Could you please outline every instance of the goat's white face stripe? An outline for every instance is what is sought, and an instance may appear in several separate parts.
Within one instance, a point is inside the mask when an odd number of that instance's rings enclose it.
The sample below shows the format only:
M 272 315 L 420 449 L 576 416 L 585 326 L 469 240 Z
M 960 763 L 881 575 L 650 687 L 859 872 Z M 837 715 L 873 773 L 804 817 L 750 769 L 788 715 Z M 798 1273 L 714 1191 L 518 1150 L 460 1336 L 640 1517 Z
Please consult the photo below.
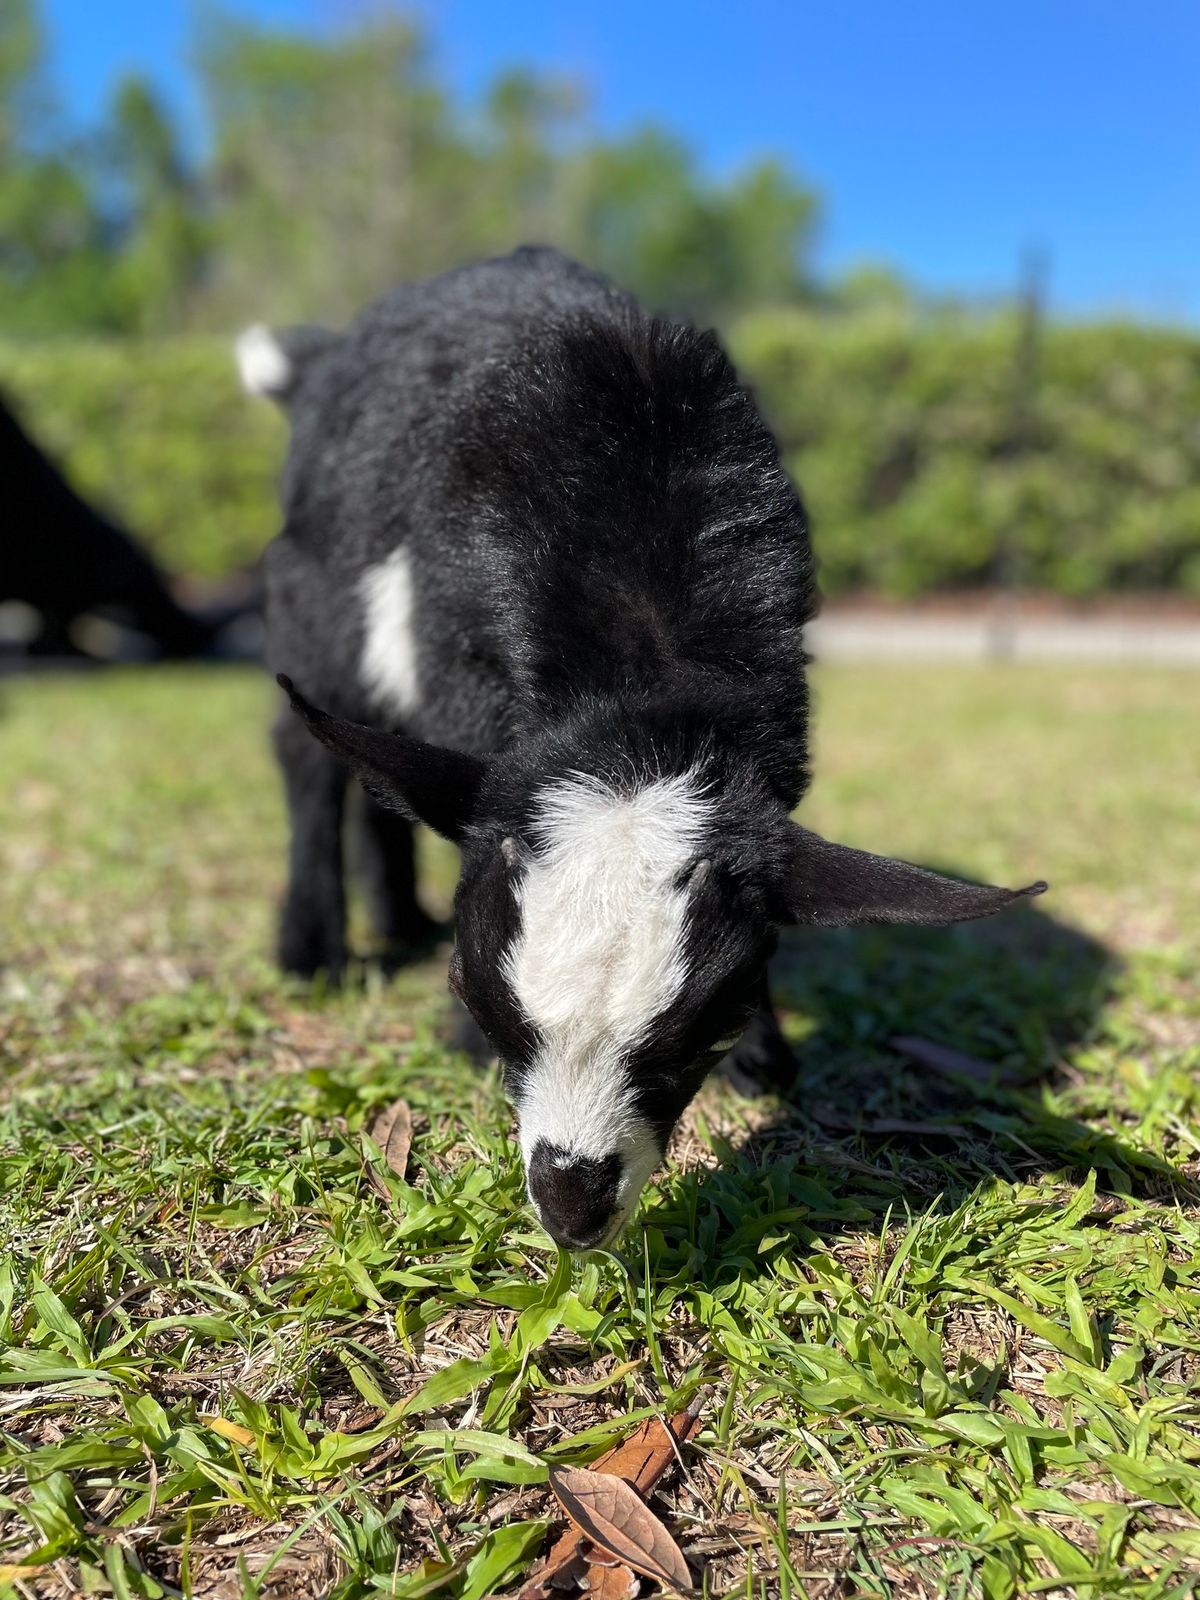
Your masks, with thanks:
M 413 629 L 413 588 L 409 553 L 400 546 L 384 561 L 366 570 L 359 583 L 364 609 L 364 634 L 361 668 L 364 684 L 382 708 L 401 717 L 410 713 L 418 703 L 418 681 L 415 637 Z
M 618 1151 L 624 1167 L 618 1206 L 630 1207 L 659 1158 L 657 1139 L 634 1108 L 624 1063 L 652 1023 L 677 997 L 686 979 L 684 944 L 689 889 L 679 878 L 697 853 L 711 808 L 696 773 L 658 779 L 631 794 L 618 794 L 583 774 L 545 789 L 539 797 L 535 823 L 541 849 L 527 862 L 517 891 L 522 929 L 507 957 L 505 975 L 542 1042 L 519 1091 L 520 1142 L 527 1161 L 542 1138 L 571 1154 L 599 1159 Z

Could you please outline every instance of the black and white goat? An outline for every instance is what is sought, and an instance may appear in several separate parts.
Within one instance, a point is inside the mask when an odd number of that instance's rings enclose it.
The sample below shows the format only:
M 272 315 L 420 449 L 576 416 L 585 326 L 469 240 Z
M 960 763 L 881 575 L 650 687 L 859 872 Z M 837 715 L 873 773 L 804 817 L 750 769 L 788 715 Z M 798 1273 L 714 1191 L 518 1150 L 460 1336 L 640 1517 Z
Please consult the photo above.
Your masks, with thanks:
M 573 1249 L 606 1243 L 628 1218 L 682 1111 L 724 1050 L 754 1075 L 793 1075 L 766 989 L 766 964 L 782 924 L 952 923 L 995 911 L 1026 891 L 974 886 L 825 841 L 790 820 L 807 784 L 804 625 L 814 612 L 815 585 L 804 512 L 765 424 L 714 336 L 649 316 L 601 279 L 547 249 L 529 249 L 394 291 L 346 332 L 250 330 L 238 344 L 245 384 L 286 403 L 293 429 L 283 488 L 285 527 L 267 554 L 269 656 L 300 717 L 284 711 L 275 731 L 292 824 L 290 883 L 282 917 L 281 958 L 288 969 L 339 973 L 346 955 L 340 837 L 347 767 L 366 789 L 375 904 L 386 936 L 421 938 L 428 926 L 414 895 L 411 819 L 422 821 L 461 847 L 450 982 L 500 1056 L 517 1114 L 530 1196 L 547 1231 Z

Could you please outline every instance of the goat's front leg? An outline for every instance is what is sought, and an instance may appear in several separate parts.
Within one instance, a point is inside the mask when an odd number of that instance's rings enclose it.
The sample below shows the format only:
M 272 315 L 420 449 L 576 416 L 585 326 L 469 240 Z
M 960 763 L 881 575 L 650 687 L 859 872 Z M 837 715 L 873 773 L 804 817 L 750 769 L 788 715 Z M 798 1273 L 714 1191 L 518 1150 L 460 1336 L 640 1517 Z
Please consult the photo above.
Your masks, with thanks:
M 448 1034 L 451 1047 L 466 1054 L 475 1066 L 481 1068 L 486 1067 L 496 1056 L 496 1051 L 466 1007 L 457 997 L 453 997 Z
M 744 1090 L 752 1085 L 760 1092 L 772 1091 L 783 1094 L 792 1087 L 797 1073 L 796 1058 L 782 1031 L 771 1001 L 767 976 L 765 972 L 760 987 L 758 1006 L 740 1039 L 722 1060 L 718 1070 L 737 1087 Z
M 283 774 L 290 830 L 288 883 L 280 918 L 278 952 L 283 969 L 308 979 L 322 971 L 334 984 L 342 978 L 346 962 L 345 902 L 342 829 L 347 779 L 343 765 L 311 736 L 301 720 L 284 708 L 274 727 L 274 746 Z
M 385 965 L 397 965 L 429 950 L 442 932 L 437 922 L 427 915 L 418 902 L 413 824 L 404 816 L 385 809 L 364 793 L 359 821 L 357 864 L 364 883 L 375 932 L 383 943 Z

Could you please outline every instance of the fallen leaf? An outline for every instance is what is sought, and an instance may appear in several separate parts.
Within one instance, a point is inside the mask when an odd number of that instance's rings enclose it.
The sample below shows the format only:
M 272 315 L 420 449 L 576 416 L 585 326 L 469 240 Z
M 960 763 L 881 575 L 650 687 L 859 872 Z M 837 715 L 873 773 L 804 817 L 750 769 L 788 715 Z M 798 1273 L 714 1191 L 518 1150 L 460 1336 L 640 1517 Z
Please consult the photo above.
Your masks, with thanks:
M 678 1457 L 678 1447 L 699 1431 L 704 1397 L 701 1393 L 686 1410 L 679 1413 L 666 1425 L 657 1417 L 648 1418 L 626 1439 L 593 1462 L 590 1471 L 611 1473 L 624 1478 L 643 1494 L 648 1494 Z
M 382 1152 L 388 1168 L 402 1179 L 405 1175 L 413 1134 L 412 1113 L 406 1101 L 399 1098 L 377 1116 L 370 1129 L 370 1137 Z M 386 1200 L 392 1197 L 381 1175 L 373 1170 L 368 1173 L 371 1184 Z
M 13 1564 L 0 1564 L 0 1583 L 12 1583 L 21 1578 L 30 1578 L 49 1569 L 46 1564 L 31 1565 Z
M 633 1571 L 624 1563 L 614 1563 L 610 1565 L 602 1565 L 593 1560 L 588 1565 L 586 1580 L 587 1591 L 593 1600 L 631 1600 L 637 1589 L 637 1579 Z
M 915 1036 L 893 1036 L 888 1042 L 891 1048 L 918 1064 L 941 1074 L 955 1076 L 979 1083 L 989 1084 L 1001 1077 L 998 1067 L 952 1048 Z
M 585 1553 L 585 1543 L 576 1527 L 569 1526 L 552 1548 L 541 1568 L 521 1589 L 517 1600 L 543 1600 L 554 1592 L 581 1587 L 586 1581 L 589 1568 Z
M 707 1392 L 702 1389 L 687 1407 L 664 1424 L 658 1417 L 646 1419 L 629 1437 L 592 1462 L 592 1472 L 616 1474 L 632 1484 L 643 1494 L 649 1494 L 676 1459 L 678 1448 L 699 1430 Z M 517 1600 L 551 1600 L 557 1591 L 581 1587 L 593 1570 L 587 1559 L 590 1548 L 579 1529 L 570 1525 L 552 1548 L 543 1566 L 522 1588 Z
M 245 1446 L 252 1446 L 255 1442 L 255 1436 L 251 1430 L 241 1425 L 228 1420 L 219 1415 L 200 1413 L 198 1420 L 229 1441 Z
M 584 1553 L 585 1543 L 574 1532 L 569 1536 L 572 1542 L 567 1559 L 552 1569 L 545 1569 L 541 1575 L 522 1590 L 518 1600 L 523 1600 L 527 1594 L 545 1595 L 583 1590 L 586 1586 L 591 1569 Z
M 550 1468 L 549 1485 L 574 1524 L 595 1543 L 603 1547 L 635 1571 L 675 1589 L 691 1589 L 691 1575 L 680 1550 L 663 1524 L 646 1506 L 634 1488 L 621 1477 L 584 1468 Z
M 585 1559 L 589 1565 L 602 1568 L 619 1568 L 622 1564 L 620 1559 L 601 1547 L 593 1544 L 589 1541 L 585 1541 L 580 1545 Z

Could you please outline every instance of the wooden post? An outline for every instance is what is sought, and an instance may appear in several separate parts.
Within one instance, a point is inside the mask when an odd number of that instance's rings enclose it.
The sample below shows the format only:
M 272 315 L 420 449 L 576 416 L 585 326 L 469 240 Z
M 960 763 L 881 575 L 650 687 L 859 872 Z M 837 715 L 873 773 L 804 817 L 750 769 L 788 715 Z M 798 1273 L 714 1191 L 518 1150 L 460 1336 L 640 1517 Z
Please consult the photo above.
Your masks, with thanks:
M 1002 456 L 1016 464 L 1034 448 L 1036 428 L 1036 396 L 1043 317 L 1047 258 L 1042 248 L 1027 247 L 1021 259 L 1018 326 L 1014 354 L 1009 425 Z M 992 569 L 993 594 L 990 610 L 986 653 L 990 659 L 1010 659 L 1016 654 L 1022 565 L 1022 534 L 1019 506 L 1001 537 Z

